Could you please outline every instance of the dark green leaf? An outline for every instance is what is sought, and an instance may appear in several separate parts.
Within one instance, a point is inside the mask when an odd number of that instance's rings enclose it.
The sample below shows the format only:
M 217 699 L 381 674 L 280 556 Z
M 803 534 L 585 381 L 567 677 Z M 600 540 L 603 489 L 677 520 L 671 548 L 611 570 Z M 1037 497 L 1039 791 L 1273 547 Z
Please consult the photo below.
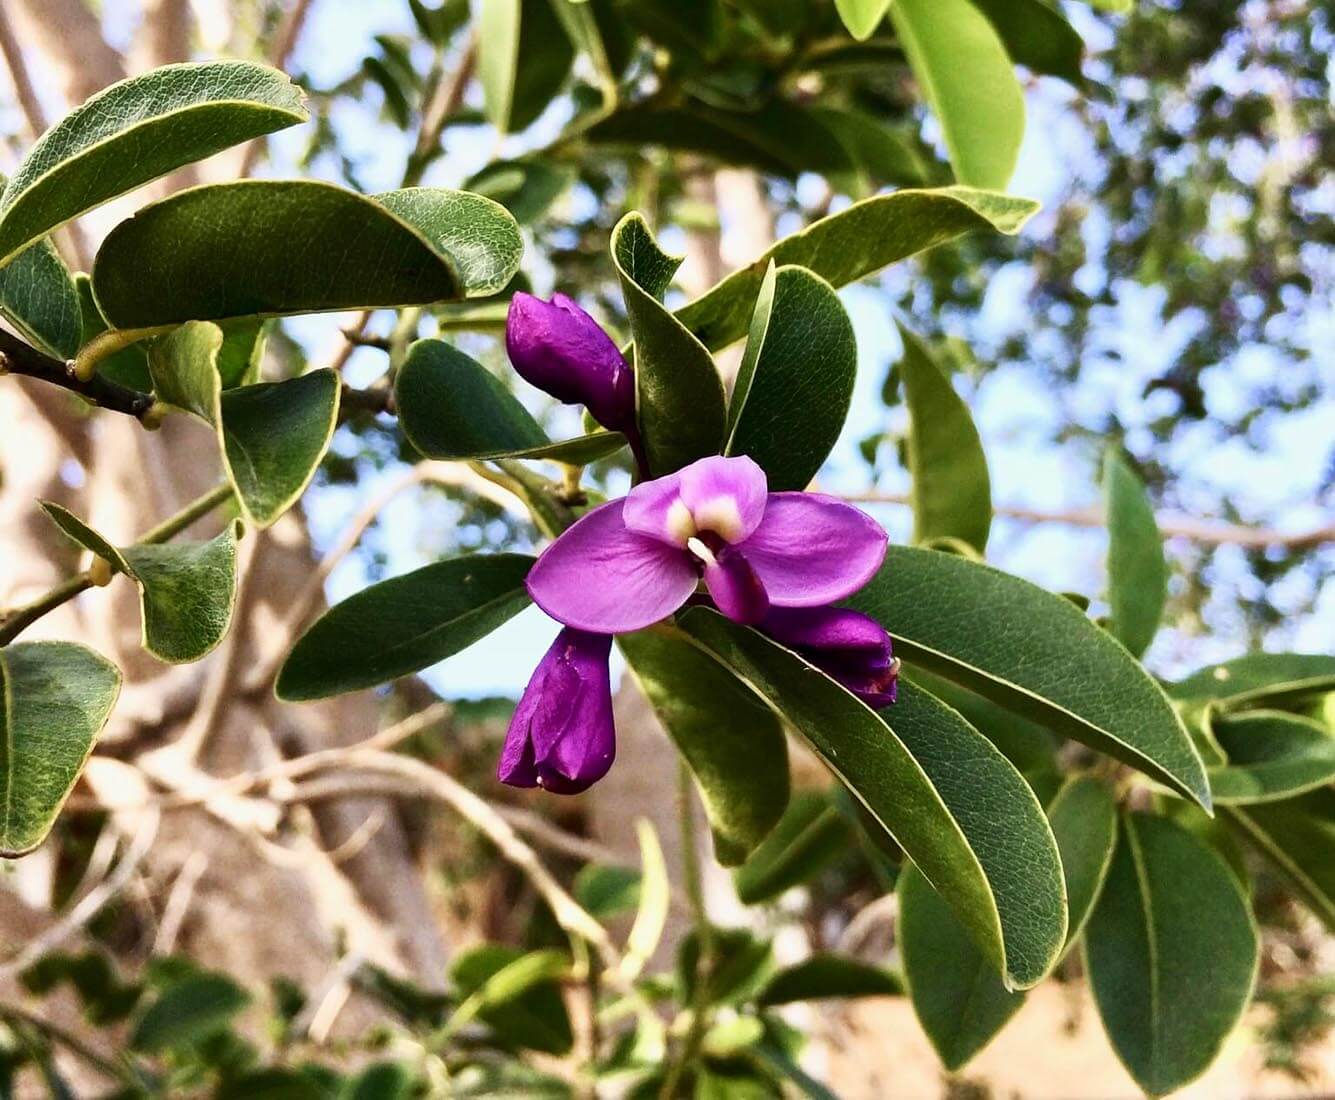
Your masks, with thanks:
M 41 502 L 41 506 L 54 523 L 74 542 L 107 561 L 114 571 L 124 574 L 136 583 L 140 594 L 143 647 L 164 662 L 181 663 L 199 660 L 219 643 L 230 625 L 235 599 L 239 523 L 231 522 L 218 536 L 207 542 L 181 542 L 159 545 L 135 545 L 117 549 L 66 509 L 52 502 Z
M 914 134 L 899 126 L 892 126 L 878 117 L 841 107 L 811 107 L 809 111 L 842 145 L 852 165 L 846 179 L 836 181 L 856 198 L 867 195 L 888 184 L 904 187 L 924 187 L 937 180 L 942 174 Z
M 1117 836 L 1117 806 L 1112 792 L 1104 781 L 1088 776 L 1076 776 L 1067 781 L 1047 808 L 1047 813 L 1061 856 L 1068 903 L 1068 946 L 1078 939 L 1099 897 L 1111 863 Z
M 67 642 L 32 642 L 0 647 L 0 712 L 3 728 L 0 740 L 0 856 L 14 857 L 32 850 L 45 838 L 78 776 L 119 694 L 121 679 L 119 670 L 90 648 Z
M 907 853 L 932 879 L 1009 982 L 1025 988 L 1042 978 L 1056 959 L 1066 932 L 1064 892 L 1055 842 L 1033 792 L 1005 758 L 954 711 L 911 684 L 902 684 L 899 702 L 881 717 L 795 654 L 705 608 L 694 608 L 681 616 L 682 627 L 780 712 L 802 735 Z
M 1217 804 L 1243 805 L 1291 798 L 1335 781 L 1335 737 L 1318 723 L 1281 712 L 1253 711 L 1236 716 L 1215 718 L 1211 727 L 1215 740 L 1228 758 L 1227 765 L 1210 767 L 1209 774 L 1212 791 Z
M 983 12 L 999 34 L 1011 59 L 1037 73 L 1057 77 L 1077 87 L 1082 84 L 1081 61 L 1085 47 L 1079 35 L 1062 14 L 1059 8 L 1042 0 L 970 0 Z
M 16 256 L 0 272 L 0 313 L 25 340 L 58 359 L 72 359 L 80 347 L 83 325 L 79 292 L 67 267 L 49 240 L 40 240 Z
M 994 964 L 982 953 L 973 937 L 915 865 L 906 868 L 898 885 L 900 912 L 897 930 L 907 988 L 917 1018 L 947 1070 L 958 1071 L 999 1032 L 1024 1002 L 1024 993 L 1007 990 Z
M 848 821 L 824 795 L 809 792 L 793 796 L 783 815 L 770 833 L 742 865 L 732 873 L 739 900 L 749 905 L 771 900 L 787 890 L 811 881 L 821 870 L 848 852 L 851 838 Z
M 612 235 L 612 248 L 634 340 L 639 420 L 650 468 L 655 476 L 666 475 L 699 458 L 721 452 L 726 416 L 723 383 L 707 350 L 664 306 L 661 299 L 681 259 L 662 253 L 640 214 L 630 213 L 619 222 Z
M 395 379 L 395 401 L 404 434 L 419 451 L 432 458 L 547 458 L 580 466 L 613 453 L 625 445 L 625 436 L 611 432 L 599 432 L 554 444 L 532 416 L 496 376 L 463 352 L 440 340 L 426 339 L 413 343 Z
M 1280 705 L 1284 701 L 1335 688 L 1335 656 L 1319 654 L 1254 653 L 1201 669 L 1183 681 L 1166 685 L 1167 691 L 1175 700 L 1186 701 L 1214 700 L 1228 710 L 1252 706 Z
M 1110 631 L 1136 656 L 1143 654 L 1154 637 L 1162 617 L 1167 591 L 1167 563 L 1152 507 L 1140 478 L 1116 450 L 1110 450 L 1105 457 L 1103 480 L 1110 540 L 1108 556 Z
M 390 193 L 382 202 L 318 181 L 247 180 L 192 188 L 146 206 L 107 235 L 91 273 L 95 294 L 104 316 L 119 329 L 154 328 L 187 321 L 292 314 L 381 306 L 423 305 L 493 292 L 506 284 L 516 270 L 522 246 L 514 220 L 504 208 L 479 196 L 422 188 Z
M 604 920 L 636 909 L 641 898 L 642 873 L 633 868 L 611 865 L 587 864 L 576 876 L 572 886 L 572 894 L 582 907 L 598 920 Z
M 523 555 L 499 554 L 456 558 L 442 561 L 371 586 L 329 609 L 297 642 L 279 673 L 276 690 L 280 698 L 293 701 L 309 700 L 374 686 L 425 668 L 471 645 L 522 610 L 529 602 L 523 581 L 534 559 Z
M 753 998 L 768 980 L 774 969 L 772 946 L 769 941 L 758 938 L 747 930 L 715 928 L 711 937 L 713 954 L 705 974 L 701 975 L 702 962 L 698 932 L 694 930 L 682 939 L 678 952 L 676 967 L 682 1004 L 693 1003 L 698 982 L 703 978 L 705 986 L 704 1000 L 708 1005 L 739 1004 Z
M 1225 819 L 1277 867 L 1293 885 L 1302 898 L 1331 931 L 1335 932 L 1335 790 L 1326 787 L 1295 798 L 1267 804 L 1223 807 L 1221 812 Z
M 1003 191 L 1013 173 L 1023 135 L 1025 120 L 1024 97 L 1010 58 L 992 23 L 968 0 L 896 0 L 889 14 L 918 82 L 940 125 L 958 182 L 971 186 Z
M 450 977 L 461 993 L 471 999 L 476 998 L 477 1013 L 506 1044 L 558 1055 L 567 1054 L 574 1043 L 571 1024 L 562 999 L 558 977 L 569 966 L 557 952 L 549 951 L 525 954 L 517 949 L 497 944 L 485 944 L 455 958 Z
M 574 182 L 575 174 L 569 167 L 538 160 L 503 160 L 493 162 L 469 179 L 465 185 L 466 189 L 498 202 L 508 210 L 522 226 L 538 221 Z
M 945 372 L 920 339 L 903 325 L 897 326 L 905 349 L 899 368 L 910 418 L 908 449 L 914 518 L 914 540 L 921 543 L 930 539 L 951 538 L 960 539 L 981 554 L 985 550 L 992 517 L 989 473 L 982 443 L 967 406 L 957 394 Z
M 1174 1091 L 1201 1075 L 1214 1060 L 1250 999 L 1258 961 L 1258 937 L 1247 900 L 1228 867 L 1213 850 L 1185 830 L 1162 818 L 1137 813 L 1125 817 L 1105 887 L 1084 934 L 1086 967 L 1098 1009 L 1115 1052 L 1141 1088 L 1156 1096 Z
M 417 1095 L 417 1074 L 406 1065 L 388 1062 L 380 1062 L 367 1067 L 348 1080 L 338 1092 L 338 1100 L 408 1100 Z
M 769 263 L 807 267 L 838 288 L 921 251 L 981 229 L 1016 234 L 1039 207 L 1031 200 L 957 187 L 930 190 L 903 190 L 866 199 L 809 225 L 805 230 L 780 240 L 771 249 L 678 311 L 678 318 L 710 349 L 722 348 L 746 334 L 754 302 Z
M 521 0 L 517 56 L 523 60 L 516 67 L 510 111 L 502 130 L 517 132 L 525 129 L 538 119 L 561 90 L 570 74 L 575 55 L 574 48 L 562 22 L 558 17 L 555 8 L 571 6 L 569 0 Z
M 1001 705 L 1137 767 L 1145 773 L 1209 807 L 1209 790 L 1202 762 L 1182 724 L 1160 688 L 1119 644 L 1087 619 L 1073 604 L 1021 579 L 955 555 L 891 545 L 881 571 L 850 603 L 878 620 L 892 635 L 898 654 Z
M 223 149 L 306 120 L 301 91 L 280 71 L 241 60 L 165 66 L 107 87 L 58 122 L 33 145 L 0 196 L 0 263 L 67 221 L 180 166 L 203 159 Z
M 223 1030 L 251 1002 L 248 994 L 227 977 L 203 973 L 188 977 L 166 989 L 138 1020 L 130 1040 L 131 1048 L 152 1054 L 188 1047 Z
M 770 491 L 801 490 L 812 480 L 837 440 L 847 416 L 857 372 L 857 351 L 852 325 L 833 288 L 821 278 L 802 268 L 782 267 L 776 273 L 773 302 L 758 351 L 753 354 L 750 342 L 729 413 L 732 426 L 725 454 L 750 456 L 765 470 Z
M 801 962 L 776 973 L 759 992 L 756 1003 L 767 1006 L 822 999 L 901 995 L 904 991 L 900 979 L 892 972 L 847 956 L 818 952 Z
M 890 0 L 836 0 L 836 8 L 846 28 L 855 39 L 864 40 L 871 36 L 884 17 L 890 5 Z
M 779 721 L 723 667 L 683 639 L 661 632 L 647 631 L 620 637 L 618 643 L 649 702 L 691 768 L 713 831 L 716 858 L 725 866 L 738 864 L 757 848 L 782 816 L 789 797 L 789 771 L 785 736 Z

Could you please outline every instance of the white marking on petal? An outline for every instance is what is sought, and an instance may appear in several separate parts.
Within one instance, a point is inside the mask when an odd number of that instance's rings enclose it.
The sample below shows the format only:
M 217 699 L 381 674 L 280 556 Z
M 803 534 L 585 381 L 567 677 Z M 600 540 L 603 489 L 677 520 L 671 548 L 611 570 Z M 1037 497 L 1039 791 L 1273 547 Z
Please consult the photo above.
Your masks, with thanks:
M 688 507 L 678 497 L 671 505 L 667 513 L 665 524 L 667 533 L 673 542 L 682 546 L 686 546 L 688 542 L 697 532 L 696 523 Z
M 687 548 L 708 567 L 716 566 L 717 562 L 714 554 L 706 544 L 696 537 L 690 537 L 687 542 Z
M 730 543 L 741 542 L 745 535 L 745 530 L 736 499 L 730 495 L 720 495 L 704 502 L 694 509 L 694 520 L 697 527 L 702 530 L 712 531 Z

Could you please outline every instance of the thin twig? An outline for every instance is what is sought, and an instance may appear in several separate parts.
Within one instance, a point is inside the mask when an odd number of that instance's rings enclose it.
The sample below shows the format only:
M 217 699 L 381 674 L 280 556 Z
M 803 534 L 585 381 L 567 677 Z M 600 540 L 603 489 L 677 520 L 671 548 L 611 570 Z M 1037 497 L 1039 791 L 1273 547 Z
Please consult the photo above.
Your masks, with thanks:
M 208 856 L 202 851 L 194 851 L 183 863 L 168 895 L 153 946 L 153 955 L 168 955 L 174 950 L 176 942 L 189 910 L 197 883 L 207 869 L 209 862 Z
M 95 406 L 134 417 L 142 422 L 156 403 L 153 395 L 126 387 L 98 375 L 84 381 L 75 374 L 71 364 L 42 353 L 7 331 L 0 329 L 0 372 L 30 377 L 71 391 Z

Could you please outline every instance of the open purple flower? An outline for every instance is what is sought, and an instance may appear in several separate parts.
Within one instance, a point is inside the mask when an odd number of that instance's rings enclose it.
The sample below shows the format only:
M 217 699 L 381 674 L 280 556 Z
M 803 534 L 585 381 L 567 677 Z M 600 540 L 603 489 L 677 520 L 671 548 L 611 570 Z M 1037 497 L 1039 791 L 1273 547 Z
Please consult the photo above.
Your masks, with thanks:
M 521 377 L 566 404 L 583 404 L 598 422 L 608 428 L 636 438 L 635 374 L 609 335 L 570 298 L 557 292 L 548 303 L 530 294 L 518 292 L 512 298 L 507 317 L 506 344 L 510 360 Z
M 875 710 L 896 702 L 900 662 L 893 657 L 891 639 L 883 627 L 871 617 L 851 609 L 823 607 L 819 608 L 773 608 L 760 625 L 760 629 L 776 641 L 796 651 L 809 662 L 826 673 Z
M 634 487 L 626 498 L 604 504 L 585 515 L 547 548 L 528 575 L 527 588 L 534 601 L 556 620 L 581 630 L 609 634 L 637 631 L 663 619 L 687 603 L 701 579 L 720 611 L 737 622 L 759 624 L 773 608 L 816 608 L 841 600 L 858 589 L 880 568 L 888 541 L 881 527 L 855 507 L 834 498 L 801 492 L 768 493 L 765 473 L 748 457 L 706 457 L 673 474 Z
M 564 628 L 537 667 L 518 705 L 508 730 L 498 767 L 498 778 L 509 786 L 540 787 L 556 793 L 573 794 L 583 791 L 607 773 L 615 757 L 615 736 L 608 662 L 612 637 Z

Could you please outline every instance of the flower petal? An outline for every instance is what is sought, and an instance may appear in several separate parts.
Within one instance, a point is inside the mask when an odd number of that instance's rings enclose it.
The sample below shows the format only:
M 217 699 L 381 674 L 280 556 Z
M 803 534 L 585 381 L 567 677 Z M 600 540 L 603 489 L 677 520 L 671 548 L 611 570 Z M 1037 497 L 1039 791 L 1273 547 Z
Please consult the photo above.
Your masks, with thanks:
M 526 584 L 531 598 L 549 615 L 564 624 L 595 633 L 611 634 L 635 631 L 656 623 L 679 608 L 696 588 L 697 574 L 686 552 L 626 528 L 623 518 L 624 499 L 604 504 L 586 514 L 544 551 L 529 573 Z
M 681 499 L 690 511 L 698 531 L 712 531 L 729 543 L 739 544 L 752 534 L 761 522 L 767 506 L 767 480 L 764 471 L 751 459 L 745 456 L 727 457 L 710 456 L 696 461 L 679 471 Z
M 721 611 L 729 618 L 744 625 L 754 625 L 761 622 L 769 609 L 769 599 L 762 583 L 743 555 L 725 547 L 717 556 L 714 563 L 704 569 L 703 578 L 710 594 Z
M 674 473 L 634 486 L 626 497 L 623 518 L 626 526 L 631 530 L 677 547 L 685 547 L 689 538 L 696 534 L 694 521 L 680 496 L 680 473 Z
M 885 556 L 888 539 L 880 525 L 858 509 L 836 498 L 812 493 L 788 492 L 770 494 L 761 524 L 739 548 L 759 575 L 773 605 L 783 607 L 810 607 L 837 602 L 861 588 L 877 571 Z
M 891 639 L 882 626 L 869 616 L 850 609 L 831 607 L 791 608 L 772 608 L 759 628 L 778 642 L 795 650 L 811 663 L 835 679 L 874 709 L 880 709 L 896 701 L 899 666 L 893 657 Z

